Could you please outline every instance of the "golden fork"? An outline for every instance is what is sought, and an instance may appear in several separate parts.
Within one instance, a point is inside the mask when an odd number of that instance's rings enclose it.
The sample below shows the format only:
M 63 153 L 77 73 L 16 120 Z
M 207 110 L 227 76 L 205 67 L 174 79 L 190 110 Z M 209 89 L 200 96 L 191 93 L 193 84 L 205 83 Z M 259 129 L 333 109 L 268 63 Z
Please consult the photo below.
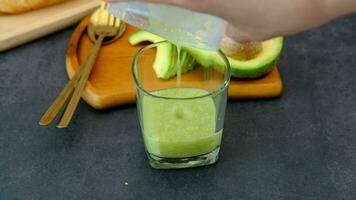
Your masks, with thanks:
M 105 37 L 112 37 L 109 41 L 104 43 L 109 43 L 119 38 L 123 33 L 125 29 L 125 24 L 123 24 L 113 16 L 107 12 L 108 4 L 106 3 L 102 3 L 101 7 L 91 16 L 90 21 L 88 28 L 88 34 L 91 36 L 97 36 L 97 40 L 95 37 L 90 37 L 95 43 L 87 58 L 73 77 L 67 84 L 55 100 L 50 107 L 42 117 L 39 123 L 41 125 L 49 125 L 54 119 L 59 112 L 70 95 L 74 91 L 73 95 L 62 117 L 60 122 L 57 127 L 60 128 L 64 128 L 68 126 L 71 119 L 80 100 L 81 94 L 84 89 L 89 76 L 96 59 L 97 54 L 103 42 Z

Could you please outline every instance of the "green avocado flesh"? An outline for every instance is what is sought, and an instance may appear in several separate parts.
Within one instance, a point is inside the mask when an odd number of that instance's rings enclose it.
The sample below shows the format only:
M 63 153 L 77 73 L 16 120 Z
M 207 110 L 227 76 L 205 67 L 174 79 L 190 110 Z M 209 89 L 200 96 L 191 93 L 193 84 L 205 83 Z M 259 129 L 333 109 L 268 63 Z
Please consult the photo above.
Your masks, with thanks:
M 143 96 L 142 101 L 142 108 L 143 136 L 147 152 L 156 156 L 166 158 L 183 158 L 196 156 L 206 154 L 220 146 L 222 135 L 222 130 L 216 132 L 216 107 L 212 97 L 206 97 L 188 100 L 176 99 L 172 99 L 168 100 L 149 96 Z M 157 96 L 172 98 L 188 98 L 204 96 L 210 92 L 205 90 L 192 88 L 173 88 L 169 89 L 161 90 L 152 93 Z
M 153 68 L 158 78 L 164 79 L 168 79 L 177 75 L 177 49 L 175 45 L 170 43 L 165 43 L 157 46 L 157 50 L 155 60 L 153 64 Z M 154 43 L 164 41 L 166 40 L 158 36 L 144 31 L 140 31 L 135 33 L 129 37 L 129 43 L 132 45 L 136 45 L 140 43 L 148 41 Z M 181 73 L 184 73 L 188 71 L 193 69 L 193 64 L 194 60 L 186 51 L 181 51 L 180 56 Z
M 277 37 L 272 39 L 262 42 L 262 51 L 255 55 L 252 59 L 246 60 L 240 60 L 229 57 L 228 58 L 231 68 L 231 73 L 233 77 L 242 78 L 258 78 L 271 71 L 273 67 L 279 59 L 283 48 L 283 37 Z M 195 60 L 204 67 L 211 67 L 218 71 L 223 73 L 225 69 L 225 64 L 217 52 L 208 51 L 186 47 L 183 47 L 181 58 L 182 73 L 192 70 L 192 65 L 186 65 L 186 63 L 191 63 Z M 163 79 L 168 79 L 176 75 L 176 57 L 177 53 L 175 45 L 166 43 L 166 45 L 158 45 L 156 58 L 153 66 L 157 76 Z M 165 40 L 156 35 L 143 31 L 139 31 L 130 36 L 129 40 L 130 44 L 135 45 L 142 42 L 147 41 L 155 43 Z

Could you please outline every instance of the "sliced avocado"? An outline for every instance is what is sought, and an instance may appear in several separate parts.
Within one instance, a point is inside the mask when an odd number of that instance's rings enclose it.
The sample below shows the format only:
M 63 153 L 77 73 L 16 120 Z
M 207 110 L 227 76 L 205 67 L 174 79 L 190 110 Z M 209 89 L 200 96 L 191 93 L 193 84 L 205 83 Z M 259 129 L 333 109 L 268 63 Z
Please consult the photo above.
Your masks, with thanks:
M 163 43 L 165 44 L 158 45 L 155 60 L 153 66 L 153 68 L 158 78 L 164 79 L 168 79 L 176 75 L 177 71 L 177 51 L 176 46 L 170 43 Z M 154 43 L 164 41 L 166 40 L 154 34 L 144 31 L 139 31 L 129 36 L 129 43 L 132 45 L 136 45 L 142 42 L 148 41 Z M 194 59 L 185 51 L 181 51 L 180 59 L 181 63 L 181 69 L 182 73 L 186 72 L 193 69 L 193 63 Z
M 269 72 L 277 62 L 281 54 L 283 47 L 283 37 L 278 37 L 262 42 L 262 50 L 255 55 L 251 59 L 243 60 L 236 59 L 229 57 L 227 57 L 230 63 L 232 76 L 240 78 L 257 78 Z M 186 47 L 183 47 L 181 54 L 181 64 L 183 73 L 193 69 L 196 61 L 204 67 L 211 67 L 224 74 L 225 64 L 217 52 L 208 51 Z M 154 70 L 159 78 L 168 79 L 176 75 L 176 60 L 177 54 L 176 47 L 172 44 L 168 44 L 158 46 L 157 52 L 154 64 Z M 130 44 L 135 45 L 144 41 L 155 42 L 165 41 L 163 39 L 156 35 L 143 31 L 139 31 L 130 36 L 129 40 Z
M 230 63 L 232 76 L 240 78 L 256 78 L 261 76 L 269 72 L 278 60 L 281 54 L 283 46 L 283 37 L 278 37 L 262 42 L 262 50 L 251 59 L 247 60 L 241 60 L 235 59 L 228 57 Z M 206 51 L 198 49 L 186 48 L 186 51 L 190 53 L 202 66 L 207 67 L 212 67 L 218 71 L 224 72 L 224 64 L 218 53 L 214 52 Z
M 166 40 L 154 34 L 144 31 L 139 31 L 131 35 L 128 39 L 130 44 L 133 45 L 133 46 L 146 41 L 150 42 L 155 43 L 163 41 L 165 41 Z
M 153 67 L 158 78 L 167 79 L 169 78 L 176 73 L 172 67 L 172 59 L 170 58 L 174 57 L 173 51 L 174 49 L 172 44 L 171 44 L 166 43 L 161 45 L 157 46 L 157 50 L 155 60 L 153 66 Z M 128 40 L 131 45 L 136 45 L 140 43 L 148 41 L 149 42 L 155 43 L 159 42 L 164 41 L 164 39 L 158 36 L 148 32 L 142 31 L 138 31 L 130 36 Z

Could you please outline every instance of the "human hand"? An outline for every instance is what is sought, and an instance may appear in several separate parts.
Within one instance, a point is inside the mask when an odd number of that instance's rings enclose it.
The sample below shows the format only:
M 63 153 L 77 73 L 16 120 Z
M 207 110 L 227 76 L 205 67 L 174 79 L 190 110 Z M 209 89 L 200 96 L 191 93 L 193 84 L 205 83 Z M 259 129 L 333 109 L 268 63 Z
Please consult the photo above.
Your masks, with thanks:
M 334 18 L 356 11 L 356 0 L 319 0 L 315 1 L 305 0 L 270 0 L 266 1 L 262 0 L 178 0 L 145 0 L 148 2 L 170 4 L 190 9 L 196 11 L 210 14 L 218 16 L 224 19 L 230 23 L 226 31 L 227 36 L 237 41 L 261 41 L 275 36 L 284 35 L 288 35 L 300 32 L 320 25 Z M 122 2 L 128 0 L 106 0 L 109 2 Z

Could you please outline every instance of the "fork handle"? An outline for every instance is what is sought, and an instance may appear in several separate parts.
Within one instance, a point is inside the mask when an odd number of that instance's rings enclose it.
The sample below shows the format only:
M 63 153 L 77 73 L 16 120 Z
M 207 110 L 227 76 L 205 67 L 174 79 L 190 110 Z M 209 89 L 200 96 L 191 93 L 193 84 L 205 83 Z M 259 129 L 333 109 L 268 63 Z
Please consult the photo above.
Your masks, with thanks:
M 75 74 L 65 86 L 45 113 L 42 117 L 39 122 L 40 125 L 46 126 L 53 122 L 53 121 L 58 114 L 61 109 L 68 98 L 73 91 L 77 84 L 80 77 L 83 72 L 85 67 L 84 67 L 87 63 L 87 58 L 84 63 L 80 65 L 79 69 Z
M 87 59 L 89 59 L 88 60 L 83 70 L 84 70 L 79 80 L 79 82 L 77 86 L 74 91 L 73 95 L 61 119 L 61 120 L 57 126 L 57 128 L 64 128 L 68 127 L 69 124 L 77 107 L 81 97 L 81 95 L 84 89 L 88 79 L 93 66 L 95 63 L 96 58 L 99 50 L 103 42 L 104 36 L 100 35 L 89 55 Z

